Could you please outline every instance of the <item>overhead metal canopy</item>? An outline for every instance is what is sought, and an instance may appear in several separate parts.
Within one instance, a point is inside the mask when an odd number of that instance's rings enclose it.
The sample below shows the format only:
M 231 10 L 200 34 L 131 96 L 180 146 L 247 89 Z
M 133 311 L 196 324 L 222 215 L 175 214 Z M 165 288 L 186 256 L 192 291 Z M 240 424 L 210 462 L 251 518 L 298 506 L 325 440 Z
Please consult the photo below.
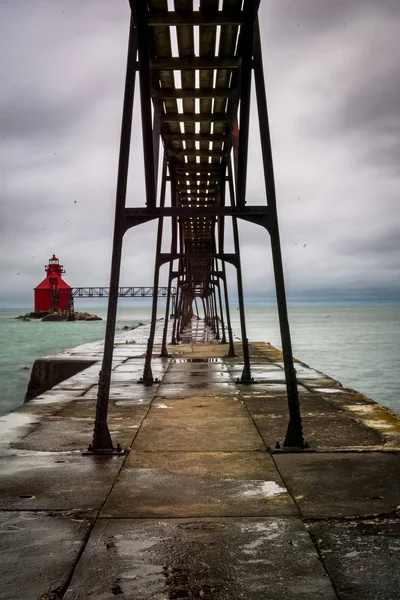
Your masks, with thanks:
M 260 225 L 270 234 L 290 416 L 285 446 L 303 447 L 303 439 L 287 312 L 276 203 L 272 156 L 258 20 L 259 0 L 130 0 L 131 17 L 118 175 L 112 266 L 105 347 L 99 390 L 93 447 L 105 452 L 112 444 L 106 422 L 123 237 L 126 230 L 152 220 L 158 220 L 152 315 L 148 345 L 142 381 L 148 384 L 153 382 L 151 364 L 155 332 L 160 268 L 169 264 L 168 290 L 176 279 L 177 293 L 171 343 L 178 343 L 183 329 L 193 317 L 193 301 L 200 297 L 203 304 L 205 322 L 213 329 L 217 340 L 227 344 L 226 330 L 229 338 L 228 357 L 234 354 L 225 263 L 230 262 L 236 268 L 243 356 L 242 383 L 252 383 L 249 349 L 246 330 L 238 226 L 238 218 Z M 146 195 L 146 206 L 131 208 L 125 206 L 136 72 L 140 75 L 140 96 Z M 263 163 L 263 175 L 267 201 L 265 206 L 246 206 L 246 191 L 251 85 L 254 74 Z M 165 218 L 171 219 L 171 249 L 169 253 L 161 252 Z M 167 339 L 170 297 L 168 292 L 161 355 L 168 356 Z M 224 244 L 227 218 L 232 228 L 234 251 L 226 254 Z M 164 154 L 161 175 L 159 169 L 161 146 Z M 166 190 L 169 183 L 171 203 L 166 203 Z M 226 207 L 226 183 L 228 187 L 230 205 Z

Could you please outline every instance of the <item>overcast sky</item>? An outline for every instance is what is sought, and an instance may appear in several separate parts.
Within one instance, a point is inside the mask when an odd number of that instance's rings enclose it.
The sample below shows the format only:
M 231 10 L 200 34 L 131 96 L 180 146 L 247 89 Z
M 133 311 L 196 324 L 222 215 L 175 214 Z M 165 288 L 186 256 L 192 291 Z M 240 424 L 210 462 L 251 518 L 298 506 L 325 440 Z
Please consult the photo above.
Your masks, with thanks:
M 284 263 L 290 301 L 400 301 L 400 51 L 400 1 L 392 0 L 261 0 L 260 20 L 270 116 Z M 54 251 L 66 268 L 65 280 L 72 286 L 108 285 L 109 276 L 117 162 L 129 16 L 128 0 L 0 0 L 0 306 L 30 307 L 33 302 L 32 288 L 44 277 L 43 266 Z M 246 298 L 252 300 L 272 299 L 274 290 L 268 235 L 255 225 L 245 224 L 240 227 Z M 121 285 L 152 285 L 155 241 L 155 222 L 130 231 L 125 238 Z M 128 204 L 139 206 L 144 204 L 143 170 L 139 106 L 136 102 Z M 256 111 L 253 103 L 248 184 L 248 203 L 265 203 Z

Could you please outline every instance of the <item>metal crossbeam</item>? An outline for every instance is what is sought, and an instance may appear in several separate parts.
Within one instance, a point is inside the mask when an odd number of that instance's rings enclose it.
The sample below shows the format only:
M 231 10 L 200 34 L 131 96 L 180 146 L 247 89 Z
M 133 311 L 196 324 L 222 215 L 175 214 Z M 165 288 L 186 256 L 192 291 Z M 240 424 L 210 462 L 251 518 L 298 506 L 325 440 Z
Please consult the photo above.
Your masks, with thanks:
M 196 11 L 186 11 L 164 12 L 153 12 L 149 17 L 149 26 L 206 26 L 210 27 L 221 26 L 234 26 L 241 25 L 243 20 L 240 14 L 232 14 L 232 15 L 221 13 L 215 14 Z

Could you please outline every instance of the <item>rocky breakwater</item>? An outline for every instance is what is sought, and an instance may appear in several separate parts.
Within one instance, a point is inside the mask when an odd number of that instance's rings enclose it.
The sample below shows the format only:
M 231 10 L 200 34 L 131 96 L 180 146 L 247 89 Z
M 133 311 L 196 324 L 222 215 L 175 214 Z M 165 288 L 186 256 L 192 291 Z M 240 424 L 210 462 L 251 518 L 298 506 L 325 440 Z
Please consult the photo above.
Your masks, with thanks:
M 98 321 L 103 319 L 96 315 L 85 312 L 78 312 L 66 314 L 64 313 L 31 312 L 19 316 L 15 318 L 17 319 L 25 321 L 91 321 Z
M 75 312 L 74 315 L 75 318 L 73 320 L 95 321 L 103 320 L 102 319 L 102 318 L 96 315 L 85 312 Z

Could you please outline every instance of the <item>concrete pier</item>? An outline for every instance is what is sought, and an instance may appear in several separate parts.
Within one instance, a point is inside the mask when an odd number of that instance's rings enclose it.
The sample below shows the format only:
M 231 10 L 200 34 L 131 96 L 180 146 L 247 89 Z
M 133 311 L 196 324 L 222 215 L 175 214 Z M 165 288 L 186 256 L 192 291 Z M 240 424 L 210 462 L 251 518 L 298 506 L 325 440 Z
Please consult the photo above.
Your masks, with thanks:
M 296 362 L 305 437 L 312 450 L 292 454 L 275 448 L 284 439 L 288 418 L 281 352 L 266 343 L 250 343 L 254 385 L 236 383 L 243 367 L 240 344 L 236 345 L 237 358 L 225 358 L 227 347 L 216 343 L 202 323 L 194 320 L 183 341 L 197 341 L 169 347 L 170 359 L 159 358 L 160 346 L 154 347 L 153 372 L 159 383 L 146 387 L 136 382 L 142 374 L 148 326 L 118 334 L 115 343 L 109 418 L 112 440 L 130 450 L 122 457 L 102 457 L 81 455 L 91 441 L 102 343 L 87 344 L 45 359 L 47 363 L 89 363 L 88 367 L 52 387 L 1 420 L 0 496 L 1 536 L 0 598 L 6 600 L 107 600 L 117 597 L 135 600 L 193 599 L 218 600 L 315 600 L 394 600 L 399 597 L 400 581 L 400 416 L 302 363 Z

